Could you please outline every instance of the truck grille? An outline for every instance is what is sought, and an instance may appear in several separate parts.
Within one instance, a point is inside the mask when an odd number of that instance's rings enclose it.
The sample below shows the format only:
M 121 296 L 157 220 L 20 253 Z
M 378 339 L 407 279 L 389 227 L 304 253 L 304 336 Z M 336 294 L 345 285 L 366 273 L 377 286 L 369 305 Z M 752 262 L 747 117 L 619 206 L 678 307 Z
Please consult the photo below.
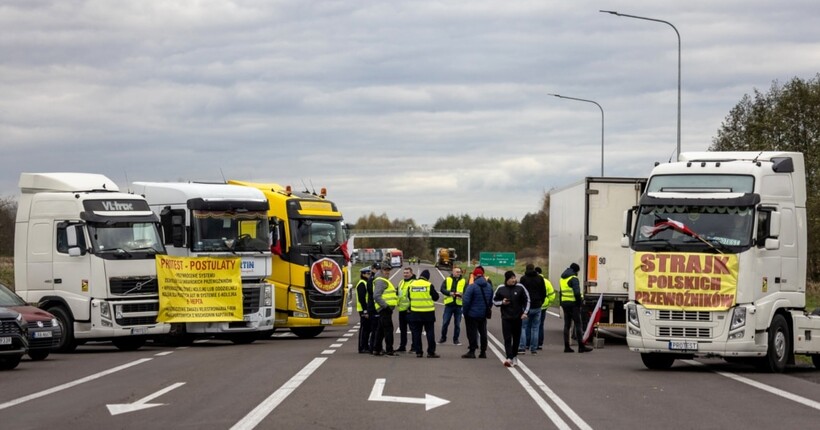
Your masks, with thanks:
M 711 328 L 705 327 L 658 327 L 658 336 L 661 337 L 690 338 L 711 338 Z
M 657 313 L 657 320 L 680 321 L 711 321 L 711 312 L 705 311 L 701 311 L 659 310 Z
M 110 290 L 112 295 L 117 295 L 121 296 L 126 295 L 158 295 L 158 282 L 156 278 L 146 277 L 110 277 L 109 282 Z
M 159 306 L 159 302 L 150 302 L 148 303 L 141 302 L 137 303 L 125 303 L 116 305 L 121 308 L 122 318 L 116 318 L 117 324 L 124 326 L 147 325 L 151 325 L 156 324 L 156 322 Z M 141 315 L 129 316 L 129 314 L 135 314 L 138 313 L 151 313 L 151 315 Z
M 242 295 L 243 293 L 243 314 L 245 315 L 257 313 L 261 305 L 262 297 L 262 287 L 258 284 L 252 284 L 254 285 L 243 286 Z
M 311 287 L 307 287 L 305 290 L 307 294 L 307 304 L 310 318 L 336 318 L 341 317 L 343 305 L 343 288 L 332 294 L 324 294 L 317 291 Z

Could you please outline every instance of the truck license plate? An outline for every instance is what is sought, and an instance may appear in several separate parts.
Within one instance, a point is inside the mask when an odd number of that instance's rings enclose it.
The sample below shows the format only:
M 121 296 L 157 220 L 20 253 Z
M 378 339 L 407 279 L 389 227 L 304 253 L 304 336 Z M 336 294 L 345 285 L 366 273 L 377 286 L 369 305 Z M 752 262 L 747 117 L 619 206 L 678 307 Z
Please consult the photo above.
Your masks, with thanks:
M 669 341 L 669 349 L 672 350 L 694 351 L 698 351 L 698 343 L 693 341 Z
M 321 319 L 320 323 L 323 325 L 331 325 L 332 323 L 332 319 Z
M 12 338 L 10 337 L 0 337 L 0 345 L 10 345 L 12 342 Z
M 40 331 L 38 332 L 34 332 L 34 338 L 51 338 L 52 336 L 52 332 L 48 331 Z
M 147 328 L 143 327 L 137 327 L 131 329 L 131 334 L 134 335 L 143 335 L 147 333 Z

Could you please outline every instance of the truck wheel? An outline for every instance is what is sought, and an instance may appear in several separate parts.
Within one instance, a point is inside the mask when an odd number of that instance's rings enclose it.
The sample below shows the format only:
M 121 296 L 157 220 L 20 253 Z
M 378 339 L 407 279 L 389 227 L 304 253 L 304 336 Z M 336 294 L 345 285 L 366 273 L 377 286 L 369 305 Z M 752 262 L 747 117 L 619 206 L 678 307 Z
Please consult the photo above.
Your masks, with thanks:
M 0 370 L 10 370 L 16 368 L 20 361 L 21 361 L 22 355 L 17 355 L 13 356 L 0 356 Z
M 49 350 L 37 350 L 33 351 L 29 350 L 28 353 L 29 356 L 32 361 L 40 361 L 45 359 L 49 356 L 50 352 Z
M 62 306 L 55 306 L 46 310 L 55 316 L 60 324 L 62 332 L 62 337 L 59 344 L 54 348 L 57 352 L 68 353 L 73 352 L 77 347 L 77 343 L 73 333 L 73 320 L 68 312 Z
M 655 353 L 641 353 L 641 358 L 644 364 L 648 369 L 655 370 L 665 370 L 671 368 L 675 360 L 675 356 L 671 354 Z
M 820 370 L 820 354 L 812 354 L 811 357 L 813 364 L 816 369 Z
M 291 332 L 300 338 L 313 338 L 321 334 L 324 329 L 323 325 L 316 327 L 296 327 L 290 328 Z
M 140 349 L 146 342 L 146 337 L 136 337 L 126 336 L 124 337 L 119 337 L 112 340 L 112 342 L 116 348 L 122 351 L 134 351 Z
M 768 349 L 766 357 L 762 358 L 760 364 L 761 369 L 773 373 L 780 373 L 785 369 L 791 350 L 789 329 L 785 319 L 781 314 L 776 314 L 773 319 L 768 331 Z

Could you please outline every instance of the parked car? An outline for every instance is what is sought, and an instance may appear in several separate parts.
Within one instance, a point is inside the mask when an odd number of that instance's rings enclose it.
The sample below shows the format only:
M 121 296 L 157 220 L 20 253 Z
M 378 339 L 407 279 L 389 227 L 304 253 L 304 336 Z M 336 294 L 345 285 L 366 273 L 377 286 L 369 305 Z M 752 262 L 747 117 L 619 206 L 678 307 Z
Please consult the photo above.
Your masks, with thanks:
M 62 335 L 62 329 L 57 319 L 51 313 L 27 304 L 22 298 L 2 284 L 0 284 L 0 306 L 13 310 L 21 314 L 27 328 L 28 356 L 35 361 L 44 360 L 50 353 L 54 349 L 59 345 Z
M 19 363 L 23 355 L 26 353 L 28 344 L 26 336 L 27 332 L 26 326 L 21 314 L 13 310 L 0 307 L 0 370 L 5 370 L 14 369 Z

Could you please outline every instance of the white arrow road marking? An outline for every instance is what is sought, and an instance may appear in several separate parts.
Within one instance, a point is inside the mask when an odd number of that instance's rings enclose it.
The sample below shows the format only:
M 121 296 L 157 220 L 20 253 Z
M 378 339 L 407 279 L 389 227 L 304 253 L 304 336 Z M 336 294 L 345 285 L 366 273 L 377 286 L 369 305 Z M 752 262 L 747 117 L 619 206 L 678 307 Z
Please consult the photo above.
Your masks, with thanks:
M 425 398 L 400 397 L 398 396 L 385 396 L 382 394 L 386 383 L 386 378 L 380 378 L 376 380 L 369 398 L 367 399 L 370 401 L 375 401 L 392 402 L 418 404 L 425 404 L 425 410 L 428 411 L 437 407 L 450 403 L 450 401 L 429 394 L 425 394 Z
M 146 403 L 152 400 L 185 384 L 185 382 L 178 382 L 136 401 L 136 402 L 124 404 L 110 404 L 106 405 L 112 416 L 122 414 L 164 405 L 163 403 Z

